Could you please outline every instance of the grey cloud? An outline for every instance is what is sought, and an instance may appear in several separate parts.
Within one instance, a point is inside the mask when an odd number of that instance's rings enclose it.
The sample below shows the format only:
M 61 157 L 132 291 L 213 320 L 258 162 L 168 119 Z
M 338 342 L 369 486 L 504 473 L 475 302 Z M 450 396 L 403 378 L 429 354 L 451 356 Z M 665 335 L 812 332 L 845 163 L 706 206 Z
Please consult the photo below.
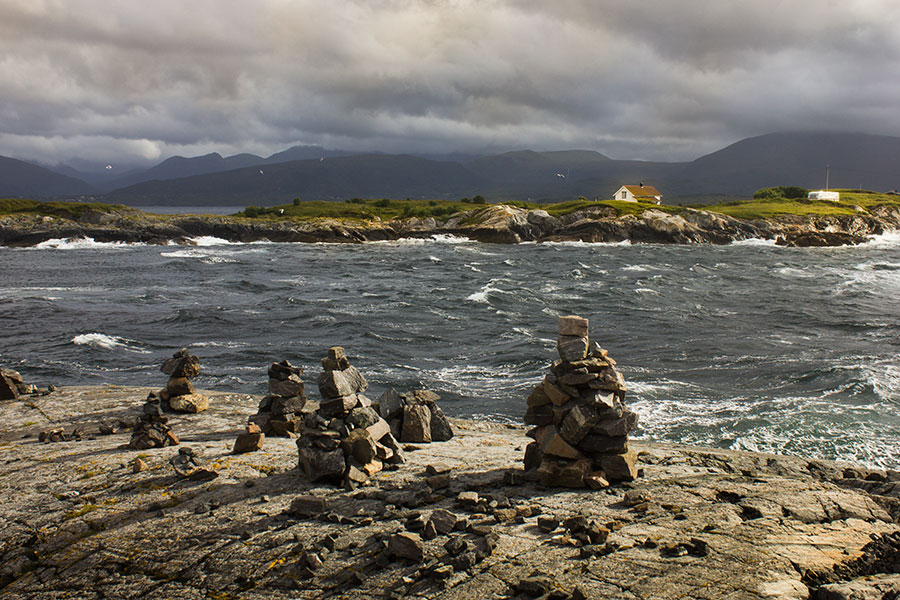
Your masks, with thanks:
M 890 0 L 860 2 L 663 0 L 651 3 L 574 0 L 343 1 L 159 0 L 151 4 L 94 0 L 7 0 L 0 7 L 0 79 L 5 83 L 0 112 L 0 154 L 54 161 L 77 154 L 149 160 L 198 150 L 273 152 L 300 142 L 352 149 L 396 151 L 440 151 L 521 148 L 593 148 L 617 158 L 690 159 L 746 136 L 782 129 L 844 129 L 898 135 L 900 128 L 893 106 L 900 84 L 900 6 Z

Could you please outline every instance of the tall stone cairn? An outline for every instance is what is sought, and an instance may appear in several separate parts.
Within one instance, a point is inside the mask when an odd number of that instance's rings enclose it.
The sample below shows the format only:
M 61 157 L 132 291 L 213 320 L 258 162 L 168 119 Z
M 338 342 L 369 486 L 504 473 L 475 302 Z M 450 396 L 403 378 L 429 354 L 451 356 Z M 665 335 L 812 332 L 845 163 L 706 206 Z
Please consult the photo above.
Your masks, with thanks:
M 183 348 L 162 364 L 161 371 L 169 376 L 166 388 L 159 393 L 163 406 L 174 412 L 185 413 L 196 413 L 209 409 L 208 397 L 196 391 L 190 379 L 199 375 L 200 369 L 199 357 L 190 354 L 187 349 Z
M 628 447 L 628 434 L 637 427 L 638 415 L 627 409 L 625 403 L 626 384 L 623 376 L 616 368 L 616 363 L 599 344 L 589 342 L 588 319 L 576 316 L 563 316 L 559 318 L 557 348 L 560 358 L 551 365 L 550 371 L 528 397 L 525 423 L 536 426 L 527 434 L 535 440 L 526 447 L 524 460 L 526 472 L 546 486 L 605 488 L 613 481 L 633 480 L 637 476 L 636 453 Z
M 363 484 L 384 468 L 385 463 L 395 464 L 403 461 L 398 443 L 391 433 L 390 426 L 372 406 L 372 401 L 362 394 L 368 387 L 366 380 L 356 368 L 351 366 L 342 347 L 331 347 L 328 356 L 322 359 L 323 372 L 316 381 L 322 398 L 317 412 L 306 413 L 298 441 L 299 466 L 312 481 L 329 480 L 343 483 L 348 489 Z
M 305 392 L 305 385 L 302 379 L 303 369 L 285 360 L 278 363 L 273 363 L 268 369 L 268 395 L 263 398 L 259 406 L 258 413 L 251 418 L 251 422 L 257 424 L 266 435 L 292 437 L 301 431 L 306 413 L 314 411 L 316 407 L 308 402 Z

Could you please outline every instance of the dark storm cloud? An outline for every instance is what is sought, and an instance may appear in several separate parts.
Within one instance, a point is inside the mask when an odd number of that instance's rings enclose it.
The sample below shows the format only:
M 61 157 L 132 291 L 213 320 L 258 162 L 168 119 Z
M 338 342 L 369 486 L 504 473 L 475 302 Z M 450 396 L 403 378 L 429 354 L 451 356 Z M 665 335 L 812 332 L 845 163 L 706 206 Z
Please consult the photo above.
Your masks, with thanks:
M 437 1 L 361 1 L 213 0 L 138 2 L 88 0 L 8 0 L 0 6 L 0 80 L 4 85 L 0 110 L 0 154 L 53 162 L 75 157 L 103 160 L 158 160 L 172 154 L 249 151 L 266 154 L 297 143 L 387 151 L 440 151 L 521 148 L 594 148 L 617 158 L 690 159 L 743 137 L 784 129 L 856 130 L 900 136 L 895 106 L 900 88 L 900 6 L 891 0 L 795 1 L 662 0 L 650 4 L 579 0 Z

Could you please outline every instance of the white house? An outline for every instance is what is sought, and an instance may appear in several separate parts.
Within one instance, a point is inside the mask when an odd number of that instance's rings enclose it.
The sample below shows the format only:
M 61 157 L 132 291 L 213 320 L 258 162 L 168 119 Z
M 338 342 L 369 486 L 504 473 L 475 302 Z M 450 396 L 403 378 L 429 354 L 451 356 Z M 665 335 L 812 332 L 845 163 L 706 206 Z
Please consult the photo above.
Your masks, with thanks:
M 815 191 L 810 191 L 808 194 L 808 199 L 817 200 L 825 200 L 837 202 L 841 200 L 840 199 L 839 192 L 822 190 Z
M 640 201 L 647 202 L 652 202 L 656 204 L 661 204 L 662 195 L 654 186 L 645 186 L 642 182 L 638 185 L 625 185 L 619 188 L 615 194 L 613 200 L 636 202 Z

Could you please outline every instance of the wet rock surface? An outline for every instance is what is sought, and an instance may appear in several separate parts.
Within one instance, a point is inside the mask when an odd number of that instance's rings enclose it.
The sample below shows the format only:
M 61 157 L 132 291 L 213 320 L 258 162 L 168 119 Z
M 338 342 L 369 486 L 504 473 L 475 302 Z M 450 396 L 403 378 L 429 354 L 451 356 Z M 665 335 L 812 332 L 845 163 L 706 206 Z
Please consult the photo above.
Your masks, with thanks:
M 900 560 L 900 526 L 895 521 L 900 475 L 858 466 L 797 458 L 630 441 L 643 476 L 599 490 L 549 488 L 521 479 L 525 428 L 450 419 L 456 435 L 444 443 L 414 445 L 396 470 L 377 473 L 367 485 L 351 491 L 311 481 L 298 466 L 296 440 L 273 436 L 256 452 L 232 454 L 234 441 L 258 406 L 259 397 L 211 392 L 209 411 L 169 416 L 169 424 L 182 434 L 179 447 L 128 449 L 129 431 L 99 435 L 102 422 L 132 421 L 142 413 L 147 388 L 103 386 L 61 389 L 33 400 L 0 403 L 0 488 L 4 499 L 0 513 L 0 593 L 11 598 L 397 598 L 833 598 L 882 597 L 895 591 Z M 40 443 L 37 433 L 50 429 L 83 431 L 80 441 Z
M 869 236 L 900 228 L 900 211 L 890 206 L 875 206 L 867 214 L 822 216 L 783 215 L 763 220 L 742 220 L 703 210 L 686 208 L 676 215 L 651 207 L 639 217 L 632 215 L 616 216 L 613 208 L 601 206 L 590 207 L 559 217 L 552 216 L 544 210 L 528 210 L 506 205 L 490 205 L 441 220 L 412 218 L 370 222 L 323 219 L 312 221 L 274 221 L 218 216 L 147 215 L 130 208 L 119 214 L 111 213 L 101 220 L 74 221 L 58 217 L 25 215 L 0 217 L 0 246 L 32 246 L 51 239 L 80 238 L 89 237 L 99 242 L 117 242 L 163 244 L 171 242 L 189 244 L 195 237 L 212 236 L 235 242 L 253 241 L 351 243 L 391 240 L 407 237 L 427 237 L 437 234 L 457 235 L 488 243 L 517 243 L 525 241 L 569 241 L 691 244 L 700 243 L 723 244 L 753 238 L 772 239 L 785 246 L 812 246 L 859 244 Z

